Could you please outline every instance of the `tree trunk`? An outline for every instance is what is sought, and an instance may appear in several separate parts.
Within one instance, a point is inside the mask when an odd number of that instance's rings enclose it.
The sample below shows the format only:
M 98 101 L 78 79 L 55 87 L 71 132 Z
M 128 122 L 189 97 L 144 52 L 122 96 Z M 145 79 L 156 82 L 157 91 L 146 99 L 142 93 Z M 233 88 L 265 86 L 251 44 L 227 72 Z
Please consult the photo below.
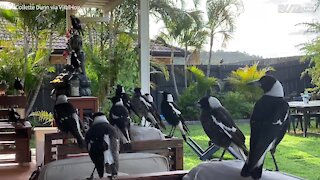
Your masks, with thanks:
M 118 69 L 116 67 L 116 63 L 114 55 L 115 53 L 115 40 L 114 23 L 114 15 L 112 10 L 110 13 L 110 25 L 109 30 L 110 34 L 109 41 L 109 59 L 111 64 L 111 68 L 112 68 L 109 75 L 111 75 L 108 77 L 110 77 L 107 89 L 106 88 L 107 94 L 108 96 L 109 92 L 109 88 L 113 87 L 117 79 L 117 75 Z
M 211 64 L 212 55 L 213 41 L 214 35 L 213 37 L 213 32 L 211 32 L 210 39 L 210 46 L 209 57 L 207 67 L 207 74 L 206 74 L 208 78 L 210 76 Z
M 177 97 L 180 97 L 180 95 L 178 90 L 175 76 L 174 65 L 174 50 L 172 46 L 171 49 L 171 73 L 173 81 L 174 88 L 176 93 Z
M 188 86 L 187 77 L 187 57 L 188 51 L 188 47 L 186 44 L 185 49 L 185 55 L 184 59 L 185 57 L 184 66 L 184 80 L 185 88 L 189 87 Z
M 26 28 L 24 28 L 24 33 L 23 31 L 24 37 L 24 47 L 23 45 L 24 51 L 24 62 L 25 60 L 23 70 L 22 82 L 24 86 L 27 70 L 28 61 L 29 45 L 29 36 Z
M 37 85 L 33 95 L 32 94 L 32 98 L 29 104 L 28 103 L 28 108 L 26 112 L 26 117 L 28 117 L 31 112 L 38 95 L 41 88 L 42 84 L 46 71 L 47 70 L 43 70 L 40 74 L 40 78 Z M 52 35 L 53 33 L 51 29 L 49 37 L 49 54 L 50 52 L 49 56 L 50 56 L 52 48 Z

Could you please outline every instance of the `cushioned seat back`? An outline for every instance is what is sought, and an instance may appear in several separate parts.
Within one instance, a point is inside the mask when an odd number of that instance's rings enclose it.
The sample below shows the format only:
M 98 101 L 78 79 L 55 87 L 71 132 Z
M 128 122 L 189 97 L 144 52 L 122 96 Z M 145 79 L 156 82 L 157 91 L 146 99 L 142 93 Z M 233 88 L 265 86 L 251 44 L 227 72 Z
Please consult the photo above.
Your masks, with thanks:
M 80 157 L 72 158 L 54 161 L 46 165 L 41 171 L 39 178 L 41 180 L 57 180 L 61 179 L 65 180 L 84 179 L 89 177 L 94 167 L 94 165 L 91 160 L 89 156 L 84 156 Z M 169 171 L 169 164 L 167 159 L 163 156 L 157 154 L 147 153 L 121 153 L 119 159 L 119 173 L 124 174 L 133 174 L 148 173 Z M 95 171 L 95 177 L 97 177 L 97 173 Z

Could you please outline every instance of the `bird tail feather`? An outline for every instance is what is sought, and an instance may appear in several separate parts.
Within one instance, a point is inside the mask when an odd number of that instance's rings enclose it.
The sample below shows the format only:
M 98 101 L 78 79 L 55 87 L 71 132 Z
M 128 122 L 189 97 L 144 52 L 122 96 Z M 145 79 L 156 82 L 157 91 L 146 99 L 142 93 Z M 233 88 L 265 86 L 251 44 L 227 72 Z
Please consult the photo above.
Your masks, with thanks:
M 235 152 L 236 154 L 237 152 L 238 157 L 236 158 L 240 158 L 238 159 L 245 161 L 247 160 L 246 152 L 245 154 L 244 150 L 235 144 L 233 143 L 232 142 L 230 146 Z

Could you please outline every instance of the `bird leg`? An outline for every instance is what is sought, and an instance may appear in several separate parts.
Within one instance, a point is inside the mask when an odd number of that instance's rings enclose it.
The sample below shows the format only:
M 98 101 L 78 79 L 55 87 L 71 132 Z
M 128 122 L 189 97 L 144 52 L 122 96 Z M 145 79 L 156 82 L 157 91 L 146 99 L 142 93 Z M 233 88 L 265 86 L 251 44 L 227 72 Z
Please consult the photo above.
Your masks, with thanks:
M 275 151 L 274 150 L 270 150 L 271 155 L 274 163 L 275 165 L 275 171 L 279 171 L 278 164 L 277 166 L 276 160 L 274 155 Z
M 90 177 L 86 179 L 89 180 L 93 180 L 93 175 L 95 171 L 96 167 L 95 166 L 92 172 Z
M 224 148 L 224 150 L 220 158 L 219 157 L 219 161 L 221 161 L 226 151 L 226 148 Z

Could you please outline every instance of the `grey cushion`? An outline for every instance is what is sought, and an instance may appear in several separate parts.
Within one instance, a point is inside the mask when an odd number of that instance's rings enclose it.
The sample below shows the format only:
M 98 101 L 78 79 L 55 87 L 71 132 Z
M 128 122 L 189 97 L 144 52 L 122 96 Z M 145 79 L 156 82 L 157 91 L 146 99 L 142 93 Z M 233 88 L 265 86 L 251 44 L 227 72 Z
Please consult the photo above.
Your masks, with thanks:
M 244 162 L 239 160 L 229 160 L 225 161 L 215 161 L 205 162 L 200 164 L 196 167 L 191 170 L 188 174 L 183 177 L 183 180 L 207 180 L 211 179 L 218 180 L 251 180 L 251 178 L 250 177 L 246 178 L 240 176 L 240 173 L 242 168 L 244 164 Z M 300 179 L 300 178 L 290 175 L 279 172 L 271 171 L 264 170 L 261 179 L 264 180 L 295 180 Z
M 82 156 L 80 157 L 72 158 L 54 161 L 46 165 L 41 171 L 39 176 L 39 180 L 57 180 L 61 179 L 65 180 L 84 179 L 87 177 L 89 177 L 94 167 L 94 165 L 91 160 L 89 156 Z M 149 173 L 158 172 L 169 171 L 169 166 L 167 158 L 163 156 L 155 154 L 149 153 L 121 153 L 119 159 L 119 175 L 132 174 Z M 97 173 L 95 171 L 95 177 L 98 177 Z
M 160 130 L 153 127 L 149 127 L 135 126 L 131 126 L 130 130 L 130 134 L 132 139 L 132 141 L 138 141 L 155 140 L 164 140 L 165 138 L 163 134 Z

